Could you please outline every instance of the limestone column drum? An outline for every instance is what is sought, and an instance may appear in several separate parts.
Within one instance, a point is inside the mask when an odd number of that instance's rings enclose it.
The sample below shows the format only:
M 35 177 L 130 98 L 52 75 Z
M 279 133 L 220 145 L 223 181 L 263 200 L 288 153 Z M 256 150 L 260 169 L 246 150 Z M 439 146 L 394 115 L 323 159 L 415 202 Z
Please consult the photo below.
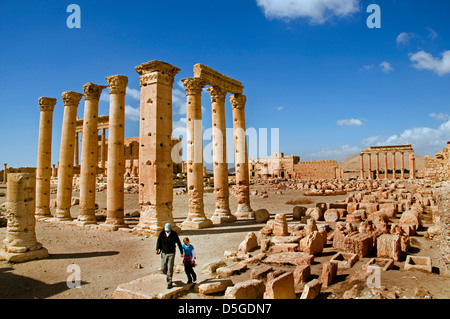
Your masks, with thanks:
M 364 179 L 364 161 L 363 154 L 360 154 L 360 178 L 363 179 Z
M 396 179 L 396 155 L 395 157 L 396 153 L 397 152 L 392 152 L 392 156 L 393 170 L 393 174 L 392 178 L 395 179 Z
M 3 183 L 6 183 L 7 181 L 7 163 L 4 163 L 3 179 Z
M 245 110 L 246 96 L 241 94 L 235 94 L 230 97 L 230 101 L 232 106 L 233 118 L 233 131 L 234 135 L 236 182 L 236 195 L 238 203 L 238 207 L 236 212 L 234 215 L 239 219 L 254 218 L 255 215 L 250 205 L 249 175 L 246 136 Z
M 91 83 L 87 83 L 83 87 L 85 103 L 84 110 L 81 152 L 80 183 L 80 202 L 79 213 L 76 224 L 80 225 L 91 224 L 96 224 L 95 209 L 96 178 L 97 174 L 98 158 L 98 105 L 101 93 L 106 86 L 98 85 Z
M 404 179 L 405 178 L 404 171 L 405 170 L 404 167 L 404 152 L 401 152 L 401 179 Z
M 106 77 L 110 92 L 109 127 L 108 136 L 107 193 L 107 216 L 105 224 L 100 226 L 115 230 L 128 227 L 124 221 L 124 180 L 125 168 L 124 141 L 125 111 L 125 97 L 128 80 L 127 76 L 117 75 Z
M 35 218 L 34 214 L 35 208 L 35 188 L 36 180 L 34 174 L 26 173 L 11 173 L 8 175 L 7 188 L 7 220 L 8 218 L 5 240 L 4 238 L 0 252 L 0 258 L 12 262 L 23 262 L 35 259 L 43 259 L 49 256 L 47 249 L 37 242 L 35 230 Z
M 187 179 L 189 206 L 189 212 L 187 217 L 181 226 L 184 229 L 198 229 L 212 226 L 212 222 L 205 217 L 203 194 L 204 196 L 203 177 L 203 142 L 202 121 L 201 98 L 202 90 L 205 84 L 205 82 L 199 78 L 188 78 L 182 80 L 186 91 L 187 99 L 187 157 L 186 162 L 187 168 Z
M 411 151 L 409 153 L 409 158 L 410 162 L 409 166 L 410 174 L 410 179 L 415 179 L 415 160 L 414 153 L 415 152 Z
M 207 88 L 211 98 L 212 106 L 212 116 L 213 132 L 212 136 L 213 148 L 213 162 L 214 179 L 215 211 L 211 219 L 214 224 L 218 224 L 232 222 L 236 221 L 236 216 L 232 215 L 229 207 L 229 195 L 228 172 L 228 168 L 226 146 L 226 134 L 225 111 L 225 99 L 227 92 L 219 86 Z
M 172 93 L 174 78 L 180 69 L 167 63 L 154 60 L 137 66 L 136 70 L 140 77 L 141 97 L 140 101 L 139 168 L 139 188 L 140 220 L 134 231 L 139 234 L 158 236 L 166 223 L 172 223 L 172 229 L 176 231 L 181 230 L 174 223 L 172 212 L 173 208 L 173 164 L 171 156 L 172 148 Z
M 375 153 L 376 157 L 376 179 L 379 180 L 380 178 L 380 168 L 379 157 L 379 153 L 377 153 L 379 152 Z
M 39 137 L 36 176 L 36 206 L 35 215 L 38 217 L 51 217 L 50 208 L 50 185 L 52 169 L 51 164 L 52 129 L 53 112 L 56 104 L 56 98 L 44 97 L 39 97 L 40 114 Z
M 83 94 L 71 91 L 62 92 L 62 97 L 64 104 L 64 111 L 61 137 L 60 158 L 58 170 L 57 203 L 55 219 L 60 221 L 64 220 L 71 221 L 72 219 L 70 213 L 72 194 L 72 186 L 74 173 L 73 171 L 74 155 L 77 141 L 75 139 L 77 109 Z
M 388 179 L 388 167 L 387 152 L 385 152 L 384 155 L 384 159 L 385 175 L 385 179 Z

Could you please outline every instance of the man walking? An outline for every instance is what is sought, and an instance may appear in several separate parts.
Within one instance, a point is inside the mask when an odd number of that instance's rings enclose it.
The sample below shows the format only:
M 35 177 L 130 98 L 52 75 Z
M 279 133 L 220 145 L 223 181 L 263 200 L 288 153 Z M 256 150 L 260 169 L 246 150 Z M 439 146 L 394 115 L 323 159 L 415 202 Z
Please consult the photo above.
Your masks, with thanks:
M 166 274 L 167 286 L 168 290 L 173 287 L 172 279 L 174 266 L 175 255 L 176 249 L 176 245 L 178 246 L 181 256 L 184 257 L 181 243 L 177 233 L 174 231 L 172 231 L 171 224 L 167 223 L 164 228 L 159 235 L 157 242 L 156 249 L 156 254 L 161 254 L 161 268 L 164 274 Z

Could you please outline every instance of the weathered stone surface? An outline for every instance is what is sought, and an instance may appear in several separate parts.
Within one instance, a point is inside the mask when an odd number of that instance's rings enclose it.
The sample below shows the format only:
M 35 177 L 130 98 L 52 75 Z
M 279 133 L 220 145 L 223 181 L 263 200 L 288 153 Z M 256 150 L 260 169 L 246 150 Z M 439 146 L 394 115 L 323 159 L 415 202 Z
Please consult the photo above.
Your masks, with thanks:
M 275 219 L 275 221 L 273 227 L 273 235 L 276 236 L 287 236 L 289 235 L 288 230 L 288 228 L 286 220 L 286 215 L 284 214 L 276 214 Z
M 324 216 L 325 221 L 330 222 L 336 222 L 339 220 L 340 216 L 339 211 L 338 213 L 337 209 L 327 209 L 329 210 L 325 211 Z
M 296 299 L 294 284 L 294 278 L 293 273 L 289 272 L 284 274 L 283 274 L 272 280 L 267 282 L 265 291 L 264 295 L 264 299 Z
M 254 211 L 255 219 L 255 220 L 258 224 L 259 223 L 265 222 L 269 220 L 270 216 L 270 214 L 267 209 L 261 209 Z
M 309 216 L 313 218 L 317 221 L 322 219 L 323 213 L 320 209 L 316 207 L 311 207 L 313 208 L 308 208 L 306 212 L 305 211 L 305 216 Z
M 241 262 L 242 263 L 237 263 L 230 266 L 220 267 L 216 269 L 216 272 L 219 277 L 224 278 L 228 277 L 246 270 L 248 267 L 246 264 Z
M 249 232 L 246 237 L 240 244 L 238 250 L 244 252 L 248 252 L 252 250 L 257 247 L 258 247 L 258 240 L 256 234 L 253 232 Z
M 415 269 L 422 270 L 432 273 L 432 264 L 431 259 L 430 257 L 422 256 L 416 256 L 408 255 L 406 259 L 404 269 L 407 270 Z
M 264 281 L 256 279 L 252 279 L 246 281 L 240 282 L 233 286 L 227 288 L 225 294 L 224 299 L 257 299 L 262 298 L 265 291 L 265 286 Z
M 391 258 L 395 261 L 399 261 L 401 257 L 401 244 L 400 237 L 401 236 L 397 235 L 384 234 L 377 238 L 377 257 L 384 257 Z
M 199 293 L 206 294 L 212 294 L 224 291 L 229 287 L 233 285 L 233 284 L 232 280 L 228 279 L 210 279 L 198 285 L 197 290 Z
M 206 273 L 210 273 L 210 274 L 214 273 L 217 269 L 221 267 L 225 267 L 227 265 L 225 261 L 223 260 L 217 260 L 204 265 L 202 268 L 202 272 Z
M 250 277 L 252 279 L 260 279 L 263 277 L 267 276 L 268 273 L 274 270 L 273 269 L 273 268 L 267 265 L 260 265 L 251 270 Z
M 324 242 L 322 235 L 317 231 L 315 231 L 308 235 L 304 238 L 300 240 L 300 250 L 308 254 L 309 255 L 314 255 L 323 252 Z
M 264 263 L 271 264 L 287 264 L 296 266 L 301 265 L 310 265 L 314 258 L 314 256 L 312 255 L 307 254 L 303 252 L 281 252 L 283 253 L 279 253 L 268 256 L 264 261 Z
M 285 252 L 294 252 L 298 251 L 299 245 L 298 243 L 287 243 L 283 244 L 276 244 L 270 247 L 270 252 L 276 253 Z
M 336 262 L 331 261 L 323 264 L 322 274 L 321 276 L 322 286 L 327 287 L 331 284 L 334 278 L 336 277 L 338 269 L 338 263 Z
M 295 284 L 299 284 L 304 282 L 308 280 L 311 274 L 311 269 L 310 265 L 300 265 L 302 266 L 297 266 L 294 272 L 294 280 Z
M 315 279 L 305 284 L 305 286 L 301 296 L 300 299 L 316 299 L 319 294 L 322 287 L 322 283 L 317 279 Z
M 294 206 L 293 209 L 293 219 L 296 220 L 300 220 L 301 218 L 302 217 L 306 215 L 307 208 L 302 206 Z

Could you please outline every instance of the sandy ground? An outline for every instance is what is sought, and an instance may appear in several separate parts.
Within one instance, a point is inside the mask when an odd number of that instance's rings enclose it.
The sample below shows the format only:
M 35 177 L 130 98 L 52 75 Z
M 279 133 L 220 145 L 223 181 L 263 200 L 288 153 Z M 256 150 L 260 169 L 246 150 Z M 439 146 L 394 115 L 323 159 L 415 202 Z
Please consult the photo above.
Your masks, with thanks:
M 156 238 L 148 238 L 121 231 L 112 232 L 64 224 L 37 222 L 36 227 L 37 239 L 49 250 L 50 258 L 17 264 L 0 261 L 0 298 L 110 298 L 118 285 L 157 272 L 161 257 L 155 254 Z M 195 247 L 198 261 L 197 273 L 205 263 L 223 258 L 224 250 L 235 250 L 248 232 L 256 232 L 265 225 L 246 221 L 239 221 L 230 225 L 217 225 L 209 229 L 182 231 L 180 237 L 188 236 Z M 400 287 L 403 297 L 410 298 L 414 296 L 414 289 L 420 285 L 430 292 L 434 298 L 450 298 L 450 278 L 439 275 L 439 268 L 435 266 L 432 274 L 416 271 L 404 272 L 402 263 L 396 263 L 396 269 L 382 273 L 382 287 Z M 253 209 L 267 208 L 271 214 L 272 219 L 276 213 L 288 213 L 288 222 L 292 222 L 292 205 L 284 204 L 290 200 L 303 198 L 302 191 L 286 189 L 279 195 L 272 186 L 254 185 L 251 190 L 264 189 L 268 191 L 269 198 L 262 198 L 258 195 L 251 197 Z M 350 271 L 340 274 L 336 284 L 323 290 L 322 298 L 341 298 L 344 291 L 351 288 L 347 280 L 351 273 L 361 268 L 370 258 L 366 258 L 355 265 Z M 433 259 L 433 266 L 439 264 L 438 241 L 426 239 L 420 234 L 413 239 L 413 254 L 429 256 Z M 181 223 L 187 215 L 187 194 L 174 195 L 174 219 L 177 224 Z M 67 271 L 67 267 L 73 263 L 80 267 L 82 284 L 80 288 L 68 289 L 66 281 L 72 273 Z M 313 277 L 318 277 L 321 271 L 322 262 L 328 261 L 334 253 L 329 243 L 322 254 L 316 258 L 312 270 Z M 138 194 L 126 194 L 126 212 L 132 212 L 138 209 Z M 208 217 L 212 215 L 214 207 L 214 193 L 205 193 L 205 210 Z M 346 196 L 309 197 L 313 202 L 305 206 L 314 206 L 316 202 L 332 202 L 346 197 Z M 100 211 L 106 207 L 106 191 L 97 192 L 97 201 Z M 237 205 L 234 197 L 230 195 L 230 205 L 233 212 Z M 125 221 L 132 226 L 137 223 L 138 219 L 129 217 Z M 0 241 L 5 237 L 6 230 L 3 226 L 0 230 Z M 74 206 L 71 212 L 73 217 L 77 216 L 79 206 Z M 184 298 L 199 298 L 197 294 L 189 293 Z M 5 186 L 0 185 L 0 193 L 5 192 Z M 240 279 L 244 280 L 249 274 L 248 270 Z M 0 197 L 0 204 L 6 201 L 6 197 Z M 181 264 L 181 258 L 177 255 L 176 263 Z M 51 198 L 57 198 L 54 193 Z M 76 198 L 79 194 L 74 192 Z

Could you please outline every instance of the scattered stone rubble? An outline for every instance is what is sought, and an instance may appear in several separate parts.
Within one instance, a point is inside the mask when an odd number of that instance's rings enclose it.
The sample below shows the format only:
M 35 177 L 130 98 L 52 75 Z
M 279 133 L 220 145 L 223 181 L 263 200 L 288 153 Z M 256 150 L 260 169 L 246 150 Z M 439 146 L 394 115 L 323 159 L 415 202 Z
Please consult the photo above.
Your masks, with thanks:
M 340 298 L 400 298 L 403 291 L 397 287 L 374 289 L 369 289 L 363 285 L 370 274 L 367 270 L 369 266 L 379 266 L 383 272 L 394 268 L 403 270 L 418 269 L 427 272 L 432 272 L 431 257 L 413 255 L 410 242 L 419 232 L 429 238 L 438 238 L 440 233 L 432 227 L 427 232 L 423 227 L 424 219 L 429 225 L 431 220 L 439 230 L 439 211 L 433 193 L 433 189 L 429 183 L 422 181 L 415 181 L 407 184 L 401 181 L 355 181 L 348 184 L 338 182 L 330 185 L 339 185 L 338 189 L 352 190 L 343 201 L 331 203 L 319 203 L 314 207 L 295 206 L 292 213 L 293 221 L 288 221 L 286 214 L 278 214 L 256 233 L 249 232 L 236 251 L 225 251 L 223 259 L 204 266 L 202 271 L 210 274 L 213 278 L 197 285 L 196 291 L 205 294 L 216 293 L 223 294 L 224 298 L 242 299 L 309 299 L 327 297 L 322 293 L 333 291 L 333 286 L 343 280 L 338 278 L 359 264 L 342 286 L 348 288 L 343 290 Z M 302 189 L 308 189 L 314 185 L 316 189 L 320 182 L 289 184 Z M 418 286 L 414 298 L 431 298 L 430 294 Z M 312 273 L 312 266 L 314 266 L 318 275 Z M 329 260 L 324 262 L 324 256 L 330 256 Z

